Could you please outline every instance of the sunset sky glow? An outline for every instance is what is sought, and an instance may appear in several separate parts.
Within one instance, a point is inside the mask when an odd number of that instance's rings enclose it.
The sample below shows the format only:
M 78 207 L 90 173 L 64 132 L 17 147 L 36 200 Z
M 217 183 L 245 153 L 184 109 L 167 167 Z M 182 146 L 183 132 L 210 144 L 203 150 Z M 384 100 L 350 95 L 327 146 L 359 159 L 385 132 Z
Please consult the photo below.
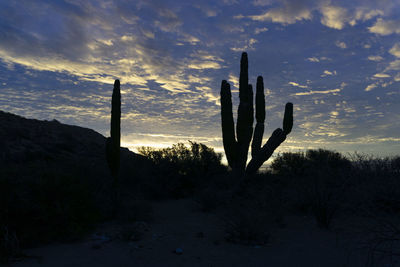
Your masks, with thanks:
M 222 151 L 219 96 L 221 81 L 227 79 L 233 90 L 234 115 L 237 111 L 239 66 L 241 51 L 248 51 L 250 83 L 254 85 L 258 74 L 263 76 L 266 89 L 266 124 L 264 143 L 276 127 L 281 127 L 285 102 L 294 103 L 294 124 L 292 132 L 276 152 L 321 148 L 332 149 L 344 153 L 357 151 L 377 155 L 394 155 L 400 152 L 400 2 L 396 0 L 365 0 L 343 1 L 307 0 L 219 0 L 213 1 L 141 0 L 99 1 L 57 0 L 0 0 L 0 109 L 30 118 L 52 120 L 91 128 L 108 137 L 109 129 L 111 96 L 114 79 L 121 79 L 122 117 L 121 124 L 122 144 L 132 149 L 141 145 L 163 147 L 189 140 L 203 143 Z

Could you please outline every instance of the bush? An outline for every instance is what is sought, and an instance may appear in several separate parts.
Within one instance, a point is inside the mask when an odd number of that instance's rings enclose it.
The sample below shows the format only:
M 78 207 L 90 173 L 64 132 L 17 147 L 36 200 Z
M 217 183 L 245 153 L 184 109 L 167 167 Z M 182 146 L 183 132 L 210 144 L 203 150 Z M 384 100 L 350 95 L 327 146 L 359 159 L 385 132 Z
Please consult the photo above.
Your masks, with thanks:
M 19 241 L 22 247 L 28 247 L 56 240 L 66 241 L 73 240 L 80 237 L 88 231 L 101 218 L 93 199 L 93 194 L 91 186 L 78 176 L 73 176 L 49 170 L 44 170 L 39 179 L 32 179 L 20 177 L 4 177 L 0 179 L 0 194 L 1 198 L 0 207 L 0 228 L 7 229 L 8 233 L 13 233 Z
M 313 172 L 323 170 L 327 172 L 332 170 L 334 173 L 343 172 L 348 172 L 351 167 L 351 162 L 340 154 L 340 153 L 328 150 L 319 149 L 317 150 L 307 150 L 306 153 L 300 152 L 286 152 L 277 156 L 271 164 L 271 168 L 275 173 L 280 175 L 301 176 L 305 176 L 309 175 Z
M 272 162 L 270 167 L 273 171 L 275 173 L 279 175 L 288 176 L 293 176 L 295 177 L 300 175 L 304 175 L 305 172 L 308 166 L 308 161 L 304 153 L 302 152 L 290 153 L 292 152 L 285 152 L 278 155 Z
M 353 168 L 352 173 L 352 177 L 357 185 L 356 196 L 358 200 L 357 206 L 363 206 L 364 209 L 371 209 L 371 212 L 398 214 L 400 211 L 400 157 L 392 157 L 378 158 L 368 155 L 355 153 L 352 157 Z
M 270 235 L 269 231 L 272 221 L 268 213 L 258 207 L 255 201 L 250 200 L 236 199 L 227 209 L 227 211 L 223 219 L 225 223 L 225 239 L 229 242 L 247 245 L 263 245 L 268 242 Z
M 162 195 L 162 191 L 166 191 L 166 196 L 172 196 L 177 198 L 192 195 L 196 189 L 206 187 L 208 179 L 216 175 L 226 172 L 226 167 L 221 164 L 222 154 L 217 152 L 203 144 L 189 141 L 190 147 L 186 146 L 182 143 L 175 144 L 170 148 L 157 149 L 149 147 L 142 147 L 138 149 L 139 153 L 145 156 L 153 162 L 158 168 L 159 172 L 154 179 L 151 186 L 159 187 L 157 188 L 153 187 L 147 190 L 158 192 L 157 195 Z
M 340 207 L 345 196 L 352 166 L 350 161 L 337 152 L 321 149 L 316 150 L 309 150 L 304 153 L 300 152 L 294 153 L 284 153 L 280 155 L 272 162 L 271 167 L 274 173 L 280 175 L 282 179 L 286 179 L 290 198 L 292 203 L 298 208 L 300 208 L 307 212 L 312 212 L 319 226 L 325 228 L 329 228 L 334 215 Z

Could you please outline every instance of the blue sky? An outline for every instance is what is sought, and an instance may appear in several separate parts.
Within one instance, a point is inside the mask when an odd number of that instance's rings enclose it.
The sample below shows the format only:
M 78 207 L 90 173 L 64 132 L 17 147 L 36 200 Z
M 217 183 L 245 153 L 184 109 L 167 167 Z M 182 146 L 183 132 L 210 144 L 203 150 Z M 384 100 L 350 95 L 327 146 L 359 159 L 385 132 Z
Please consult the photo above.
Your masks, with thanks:
M 318 148 L 333 149 L 344 153 L 357 151 L 377 155 L 395 155 L 400 149 L 400 0 L 371 1 L 367 0 L 345 1 L 304 0 L 291 1 L 257 0 L 179 1 L 175 0 L 95 1 L 58 0 L 38 1 L 12 1 L 0 0 L 0 109 L 27 117 L 59 121 L 95 129 L 104 135 L 108 135 L 112 86 L 114 79 L 120 79 L 122 92 L 122 144 L 131 148 L 144 145 L 162 147 L 189 140 L 200 142 L 222 151 L 219 97 L 221 80 L 227 79 L 232 85 L 235 114 L 238 103 L 238 80 L 241 51 L 248 51 L 250 82 L 254 84 L 258 74 L 264 77 L 267 110 L 264 143 L 276 127 L 281 127 L 285 102 L 294 102 L 294 128 L 288 139 L 278 148 L 278 152 Z

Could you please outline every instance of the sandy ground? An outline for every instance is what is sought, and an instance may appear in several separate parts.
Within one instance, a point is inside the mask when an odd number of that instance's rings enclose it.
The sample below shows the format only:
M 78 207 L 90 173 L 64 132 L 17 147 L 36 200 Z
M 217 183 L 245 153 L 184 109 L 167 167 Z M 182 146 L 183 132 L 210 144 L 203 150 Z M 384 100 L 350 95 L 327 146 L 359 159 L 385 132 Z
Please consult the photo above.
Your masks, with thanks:
M 198 210 L 194 201 L 189 199 L 154 203 L 154 222 L 149 224 L 148 229 L 140 241 L 124 241 L 116 239 L 104 240 L 93 240 L 93 236 L 85 241 L 71 244 L 55 244 L 24 251 L 27 255 L 38 256 L 42 259 L 29 258 L 9 265 L 17 267 L 27 266 L 163 266 L 247 266 L 308 266 L 366 266 L 366 251 L 358 249 L 360 245 L 360 238 L 345 227 L 337 225 L 330 231 L 318 229 L 313 217 L 295 216 L 285 218 L 286 227 L 273 229 L 271 239 L 266 246 L 248 246 L 228 243 L 224 239 L 223 223 L 215 214 L 205 213 Z M 98 231 L 110 236 L 117 226 L 111 224 L 102 226 Z M 182 253 L 175 253 L 177 248 L 182 249 Z

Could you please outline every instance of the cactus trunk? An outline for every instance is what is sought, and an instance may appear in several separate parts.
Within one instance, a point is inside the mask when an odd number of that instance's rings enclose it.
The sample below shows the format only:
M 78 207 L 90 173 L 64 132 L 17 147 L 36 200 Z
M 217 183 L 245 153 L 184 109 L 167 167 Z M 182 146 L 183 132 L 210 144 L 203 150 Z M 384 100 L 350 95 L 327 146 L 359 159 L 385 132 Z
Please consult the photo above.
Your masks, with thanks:
M 108 165 L 111 172 L 113 178 L 114 208 L 114 215 L 117 209 L 119 200 L 118 193 L 118 187 L 119 181 L 118 181 L 120 165 L 120 132 L 121 110 L 121 103 L 120 84 L 120 80 L 115 80 L 114 85 L 112 96 L 111 118 L 111 122 L 110 137 L 107 138 L 106 143 L 106 153 Z
M 120 88 L 120 84 L 119 80 L 115 80 L 112 96 L 111 119 L 111 123 L 110 136 L 112 137 L 107 138 L 107 143 L 106 147 L 107 151 L 107 159 L 110 170 L 112 175 L 114 179 L 116 184 L 117 177 L 119 172 L 120 162 L 120 131 L 121 109 L 121 101 Z
M 237 139 L 235 138 L 234 123 L 232 109 L 232 104 L 230 86 L 225 80 L 222 81 L 221 88 L 221 115 L 223 144 L 228 163 L 232 170 L 242 176 L 246 174 L 250 175 L 255 173 L 261 166 L 272 154 L 277 147 L 283 142 L 291 131 L 293 124 L 293 103 L 287 103 L 285 107 L 285 111 L 283 123 L 283 130 L 279 128 L 275 130 L 265 145 L 261 148 L 263 134 L 264 132 L 265 110 L 265 102 L 263 78 L 260 75 L 257 79 L 256 90 L 256 125 L 253 133 L 254 112 L 253 103 L 253 94 L 252 85 L 248 83 L 248 62 L 247 53 L 243 52 L 241 56 L 239 86 L 239 95 L 240 101 L 238 109 L 238 114 L 236 130 Z M 249 147 L 252 140 L 251 149 L 252 158 L 246 168 Z

